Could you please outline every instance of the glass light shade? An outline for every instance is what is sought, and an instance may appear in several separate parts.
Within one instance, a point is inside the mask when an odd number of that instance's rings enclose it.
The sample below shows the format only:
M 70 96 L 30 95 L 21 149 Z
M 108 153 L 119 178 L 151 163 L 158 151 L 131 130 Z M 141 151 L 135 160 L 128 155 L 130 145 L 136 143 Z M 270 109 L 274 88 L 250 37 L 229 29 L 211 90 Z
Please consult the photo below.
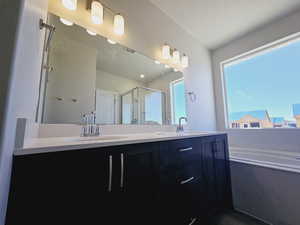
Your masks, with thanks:
M 103 24 L 103 7 L 101 3 L 97 1 L 93 1 L 91 5 L 91 19 L 94 24 Z
M 170 59 L 171 55 L 170 57 L 170 46 L 166 44 L 164 46 L 163 44 L 162 51 L 162 58 L 165 59 Z
M 173 58 L 172 59 L 174 64 L 179 64 L 180 62 L 180 55 L 179 51 L 175 49 L 173 52 Z
M 183 55 L 181 60 L 181 64 L 183 68 L 185 68 L 189 66 L 189 60 L 188 56 L 184 55 Z
M 124 33 L 125 27 L 124 29 L 124 24 L 125 24 L 123 16 L 119 15 L 121 14 L 116 14 L 118 15 L 115 15 L 114 20 L 114 25 L 113 30 L 114 28 L 114 33 L 118 35 L 123 35 Z
M 70 21 L 63 18 L 60 18 L 60 21 L 64 24 L 68 26 L 72 26 L 73 24 L 74 23 Z
M 62 0 L 62 3 L 64 7 L 70 10 L 76 10 L 77 8 L 77 0 Z
M 96 33 L 87 29 L 86 28 L 87 33 L 93 36 L 96 36 Z

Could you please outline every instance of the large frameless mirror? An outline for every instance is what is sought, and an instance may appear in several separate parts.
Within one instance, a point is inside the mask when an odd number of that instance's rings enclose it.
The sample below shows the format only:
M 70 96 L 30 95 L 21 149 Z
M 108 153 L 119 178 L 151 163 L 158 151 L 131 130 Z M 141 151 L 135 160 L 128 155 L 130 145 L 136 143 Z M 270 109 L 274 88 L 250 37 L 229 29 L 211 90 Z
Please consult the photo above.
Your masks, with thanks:
M 43 67 L 41 75 L 40 96 L 37 117 L 38 122 L 50 124 L 65 123 L 77 124 L 81 123 L 82 115 L 93 111 L 96 115 L 96 124 L 172 124 L 181 116 L 185 116 L 185 95 L 182 73 L 166 67 L 135 51 L 98 35 L 96 35 L 77 25 L 68 26 L 62 23 L 56 15 L 48 14 L 48 23 L 54 25 L 56 29 L 48 49 L 44 51 Z

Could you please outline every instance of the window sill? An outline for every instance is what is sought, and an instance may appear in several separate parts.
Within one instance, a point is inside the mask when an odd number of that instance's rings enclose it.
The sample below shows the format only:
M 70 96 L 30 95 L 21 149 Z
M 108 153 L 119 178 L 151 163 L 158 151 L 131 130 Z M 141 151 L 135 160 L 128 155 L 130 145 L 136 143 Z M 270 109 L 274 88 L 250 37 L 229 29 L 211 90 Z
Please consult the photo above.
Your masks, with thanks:
M 248 164 L 258 166 L 275 169 L 284 171 L 300 173 L 300 154 L 298 153 L 284 151 L 272 150 L 255 149 L 234 147 L 230 146 L 230 161 Z

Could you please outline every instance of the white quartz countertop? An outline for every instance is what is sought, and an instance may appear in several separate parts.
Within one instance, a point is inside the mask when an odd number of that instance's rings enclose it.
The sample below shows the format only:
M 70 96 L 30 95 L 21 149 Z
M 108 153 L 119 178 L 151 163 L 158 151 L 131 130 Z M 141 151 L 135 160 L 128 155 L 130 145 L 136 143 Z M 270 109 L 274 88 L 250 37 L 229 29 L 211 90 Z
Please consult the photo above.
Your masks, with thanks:
M 172 132 L 155 132 L 151 133 L 148 133 L 112 135 L 103 135 L 96 137 L 66 137 L 44 138 L 40 138 L 26 139 L 23 148 L 17 149 L 15 150 L 14 155 L 24 155 L 42 153 L 63 151 L 81 149 L 88 149 L 100 147 L 116 146 L 123 145 L 154 142 L 161 141 L 181 139 L 196 137 L 226 134 L 222 132 L 184 132 L 180 133 Z

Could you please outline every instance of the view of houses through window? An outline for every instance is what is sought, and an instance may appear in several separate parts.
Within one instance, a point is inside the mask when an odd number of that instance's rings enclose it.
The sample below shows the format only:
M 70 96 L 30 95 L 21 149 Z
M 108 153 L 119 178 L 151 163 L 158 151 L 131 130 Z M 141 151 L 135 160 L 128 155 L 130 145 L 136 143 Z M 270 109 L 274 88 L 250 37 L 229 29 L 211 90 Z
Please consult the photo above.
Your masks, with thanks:
M 297 39 L 257 53 L 229 63 L 223 64 L 223 71 L 225 83 L 227 109 L 228 115 L 228 128 L 252 129 L 267 128 L 300 128 L 300 60 L 300 41 Z

